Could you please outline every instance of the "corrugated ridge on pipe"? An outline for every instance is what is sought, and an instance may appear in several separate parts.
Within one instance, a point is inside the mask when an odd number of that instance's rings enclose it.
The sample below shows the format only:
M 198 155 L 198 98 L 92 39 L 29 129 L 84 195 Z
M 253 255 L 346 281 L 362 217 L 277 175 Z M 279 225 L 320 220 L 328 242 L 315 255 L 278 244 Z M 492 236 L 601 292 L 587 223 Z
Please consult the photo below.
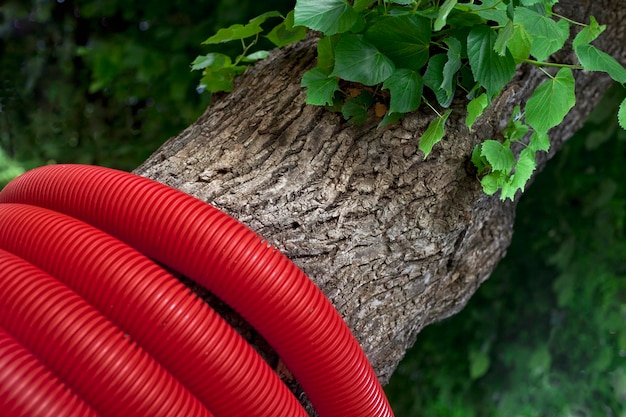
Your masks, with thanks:
M 119 238 L 149 256 L 181 272 L 207 288 L 235 309 L 268 340 L 300 382 L 321 417 L 382 417 L 393 416 L 390 407 L 375 374 L 357 342 L 341 318 L 316 286 L 284 256 L 240 223 L 203 202 L 171 188 L 144 178 L 111 169 L 77 165 L 59 165 L 39 168 L 22 175 L 9 184 L 0 195 L 0 202 L 19 202 L 47 207 L 81 219 Z
M 97 417 L 96 412 L 73 392 L 48 369 L 29 351 L 4 329 L 0 326 L 0 416 L 5 417 Z
M 134 343 L 119 329 L 70 289 L 53 277 L 24 260 L 4 250 L 0 250 L 0 303 L 2 310 L 0 325 L 17 340 L 34 354 L 54 373 L 103 417 L 117 417 L 158 416 L 169 417 L 188 416 L 211 417 L 210 412 L 188 391 L 162 367 Z
M 306 413 L 294 396 L 260 356 L 212 309 L 175 278 L 139 252 L 102 231 L 71 217 L 41 207 L 19 204 L 0 204 L 0 247 L 24 259 L 55 277 L 76 292 L 129 335 L 201 400 L 215 416 L 242 417 L 306 417 Z

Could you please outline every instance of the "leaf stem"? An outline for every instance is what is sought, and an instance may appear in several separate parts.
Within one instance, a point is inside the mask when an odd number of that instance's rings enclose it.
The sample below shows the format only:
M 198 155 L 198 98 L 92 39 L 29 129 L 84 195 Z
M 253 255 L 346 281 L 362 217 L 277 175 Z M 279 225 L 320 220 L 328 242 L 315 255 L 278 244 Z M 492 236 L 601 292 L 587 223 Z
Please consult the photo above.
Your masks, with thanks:
M 530 59 L 519 59 L 519 61 L 527 63 L 534 65 L 538 67 L 551 67 L 564 68 L 579 69 L 583 69 L 583 67 L 579 65 L 566 64 L 558 63 L 543 62 Z
M 422 97 L 422 101 L 425 102 L 428 107 L 429 107 L 437 114 L 438 118 L 442 118 L 442 116 L 428 101 L 423 95 Z
M 574 25 L 576 25 L 584 27 L 588 27 L 589 25 L 579 22 L 575 21 L 564 16 L 560 15 L 556 13 L 552 13 L 552 15 L 568 22 Z

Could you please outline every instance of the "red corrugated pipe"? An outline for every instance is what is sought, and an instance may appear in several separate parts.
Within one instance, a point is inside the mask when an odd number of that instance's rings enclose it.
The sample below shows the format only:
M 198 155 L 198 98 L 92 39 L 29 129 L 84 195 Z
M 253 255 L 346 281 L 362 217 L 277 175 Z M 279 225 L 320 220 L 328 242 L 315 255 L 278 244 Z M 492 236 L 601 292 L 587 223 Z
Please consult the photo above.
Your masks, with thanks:
M 95 411 L 84 402 L 49 370 L 31 353 L 4 329 L 0 326 L 0 382 L 0 414 L 15 417 L 26 417 L 34 415 L 44 417 L 97 417 Z
M 110 169 L 75 165 L 56 165 L 37 169 L 23 175 L 8 185 L 0 195 L 0 203 L 21 203 L 45 207 L 82 220 L 114 236 L 159 262 L 189 277 L 210 290 L 232 307 L 265 337 L 300 382 L 321 417 L 385 417 L 393 415 L 380 385 L 362 350 L 339 315 L 317 287 L 296 267 L 275 249 L 240 223 L 214 208 L 181 192 L 144 178 Z
M 187 389 L 159 364 L 134 343 L 118 328 L 73 291 L 53 277 L 22 259 L 4 250 L 0 250 L 0 273 L 2 285 L 0 289 L 0 326 L 39 358 L 55 374 L 100 414 L 104 416 L 186 416 L 209 417 L 213 416 Z
M 217 417 L 241 416 L 254 417 L 307 417 L 306 413 L 297 400 L 262 358 L 213 310 L 180 282 L 148 258 L 129 246 L 92 226 L 68 216 L 36 206 L 0 203 L 0 247 L 24 259 L 55 277 L 77 293 L 123 330 L 188 388 Z

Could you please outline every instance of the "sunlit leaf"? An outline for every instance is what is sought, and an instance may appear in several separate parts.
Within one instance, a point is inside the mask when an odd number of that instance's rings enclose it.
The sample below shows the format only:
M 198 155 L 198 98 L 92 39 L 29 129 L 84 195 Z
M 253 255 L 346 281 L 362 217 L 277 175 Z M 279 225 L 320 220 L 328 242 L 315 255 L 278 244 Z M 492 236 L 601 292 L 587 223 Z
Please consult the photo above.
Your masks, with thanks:
M 524 191 L 526 184 L 531 177 L 536 167 L 535 152 L 528 148 L 526 148 L 521 151 L 515 166 L 515 171 L 511 178 L 511 185 L 514 189 L 513 194 L 518 190 Z
M 574 48 L 578 46 L 590 43 L 599 37 L 601 33 L 605 31 L 607 25 L 600 25 L 592 15 L 590 18 L 590 24 L 584 28 L 578 33 L 574 39 L 572 44 Z
M 547 133 L 543 132 L 535 132 L 531 136 L 530 142 L 528 148 L 534 151 L 543 151 L 547 152 L 550 148 L 550 143 L 549 138 Z
M 608 73 L 614 80 L 623 84 L 626 83 L 626 69 L 611 56 L 591 45 L 585 44 L 576 47 L 575 52 L 582 66 L 588 71 L 600 71 Z
M 431 121 L 427 129 L 422 136 L 419 141 L 419 148 L 424 154 L 425 159 L 429 155 L 435 145 L 443 139 L 445 132 L 445 124 L 452 110 L 448 110 L 440 117 L 438 117 Z
M 495 140 L 487 140 L 483 142 L 482 147 L 481 155 L 486 158 L 493 170 L 501 171 L 508 174 L 512 169 L 515 161 L 513 153 L 510 148 Z
M 489 102 L 487 95 L 484 93 L 471 100 L 468 104 L 467 109 L 466 125 L 470 131 L 472 127 L 477 118 L 481 116 L 484 111 L 488 106 Z
M 254 62 L 259 60 L 266 59 L 269 55 L 269 51 L 264 50 L 260 50 L 246 56 L 241 60 L 244 62 Z
M 491 173 L 484 176 L 481 180 L 481 185 L 484 193 L 488 195 L 492 195 L 494 194 L 505 185 L 508 180 L 508 176 L 500 171 L 496 171 Z
M 538 132 L 546 132 L 551 128 L 561 123 L 566 115 L 575 104 L 575 81 L 570 68 L 561 68 L 554 78 L 549 79 L 537 87 L 527 102 L 525 108 L 526 122 Z

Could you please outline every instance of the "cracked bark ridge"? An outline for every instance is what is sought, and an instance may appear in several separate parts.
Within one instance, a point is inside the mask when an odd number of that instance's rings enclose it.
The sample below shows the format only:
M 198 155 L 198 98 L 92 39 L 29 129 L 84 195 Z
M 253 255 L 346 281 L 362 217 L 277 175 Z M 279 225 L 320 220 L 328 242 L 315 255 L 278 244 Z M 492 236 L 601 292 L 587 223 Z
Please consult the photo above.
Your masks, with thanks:
M 511 239 L 516 204 L 484 195 L 468 161 L 473 147 L 484 139 L 497 138 L 516 104 L 523 104 L 545 76 L 532 68 L 522 67 L 488 112 L 480 118 L 471 133 L 463 126 L 464 97 L 457 97 L 448 123 L 446 136 L 426 160 L 418 149 L 418 141 L 433 115 L 416 111 L 394 126 L 378 129 L 374 118 L 360 127 L 345 123 L 340 116 L 306 104 L 304 90 L 299 86 L 302 73 L 315 64 L 315 39 L 311 39 L 271 54 L 270 58 L 254 66 L 240 78 L 234 91 L 208 108 L 202 117 L 179 135 L 166 143 L 134 172 L 187 192 L 212 204 L 240 220 L 279 248 L 309 275 L 334 304 L 361 343 L 381 380 L 385 384 L 422 327 L 459 311 L 504 255 Z M 617 0 L 594 1 L 561 1 L 559 13 L 585 22 L 591 14 L 610 26 L 597 45 L 625 62 L 623 23 L 626 13 Z M 563 124 L 551 131 L 551 157 L 578 128 L 611 82 L 600 74 L 577 71 L 577 104 Z M 282 367 L 258 336 L 226 308 L 217 306 L 264 354 L 275 368 Z M 558 58 L 564 62 L 575 62 L 570 52 Z M 548 160 L 548 155 L 540 159 L 540 170 Z M 282 376 L 295 386 L 284 368 Z

